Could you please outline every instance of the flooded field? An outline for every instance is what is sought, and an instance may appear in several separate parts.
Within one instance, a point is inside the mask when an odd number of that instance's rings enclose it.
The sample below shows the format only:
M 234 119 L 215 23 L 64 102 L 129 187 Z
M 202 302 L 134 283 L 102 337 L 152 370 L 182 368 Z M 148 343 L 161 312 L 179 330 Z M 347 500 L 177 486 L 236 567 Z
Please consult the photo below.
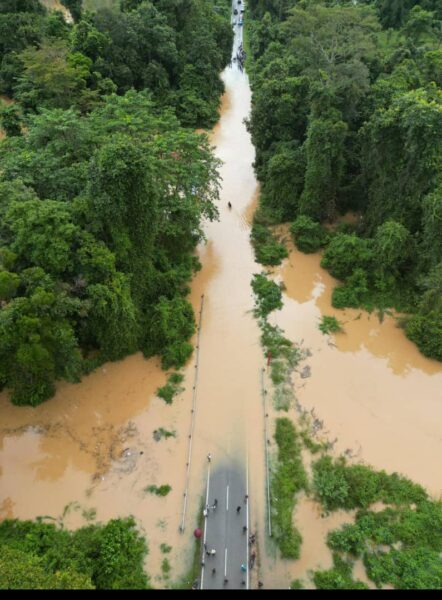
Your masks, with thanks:
M 304 379 L 295 373 L 295 384 L 298 400 L 305 409 L 314 411 L 317 417 L 324 422 L 324 430 L 331 441 L 336 439 L 335 450 L 382 469 L 400 472 L 424 486 L 437 497 L 442 493 L 442 473 L 435 466 L 435 460 L 442 452 L 442 439 L 440 431 L 442 420 L 442 368 L 439 362 L 425 358 L 406 337 L 393 316 L 372 314 L 356 309 L 336 310 L 331 305 L 331 292 L 337 281 L 321 268 L 319 255 L 308 255 L 292 250 L 288 259 L 278 273 L 286 287 L 283 309 L 273 317 L 292 340 L 303 340 L 313 355 L 305 362 L 311 367 L 311 377 Z M 325 337 L 317 328 L 323 314 L 335 316 L 343 325 L 344 332 Z

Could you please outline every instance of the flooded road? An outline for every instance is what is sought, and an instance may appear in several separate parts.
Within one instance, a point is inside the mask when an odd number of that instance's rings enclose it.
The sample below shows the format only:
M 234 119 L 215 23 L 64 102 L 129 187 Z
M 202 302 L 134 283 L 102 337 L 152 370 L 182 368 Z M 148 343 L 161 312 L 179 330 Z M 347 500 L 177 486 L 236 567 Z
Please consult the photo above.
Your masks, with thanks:
M 193 556 L 193 532 L 206 478 L 208 451 L 214 463 L 237 461 L 247 465 L 252 523 L 258 525 L 264 586 L 287 588 L 290 581 L 312 568 L 331 565 L 331 557 L 323 539 L 327 531 L 350 517 L 341 513 L 322 519 L 315 504 L 302 498 L 294 517 L 303 533 L 304 543 L 300 561 L 293 564 L 265 555 L 270 546 L 264 541 L 265 499 L 263 424 L 259 371 L 263 364 L 258 327 L 250 312 L 253 306 L 250 283 L 253 274 L 263 269 L 255 263 L 248 236 L 258 191 L 252 165 L 255 153 L 243 121 L 250 111 L 250 91 L 247 76 L 234 65 L 222 74 L 226 87 L 219 123 L 210 136 L 217 156 L 223 161 L 219 222 L 206 225 L 207 242 L 197 250 L 203 268 L 193 279 L 190 299 L 197 314 L 204 293 L 193 446 L 184 534 L 179 532 L 183 509 L 195 363 L 193 356 L 185 370 L 185 391 L 169 406 L 155 396 L 155 390 L 167 381 L 157 359 L 144 360 L 140 354 L 104 366 L 77 384 L 60 383 L 54 398 L 35 409 L 13 407 L 4 393 L 0 395 L 0 517 L 32 518 L 43 514 L 62 520 L 68 528 L 83 525 L 96 509 L 97 521 L 134 514 L 146 534 L 150 551 L 145 565 L 155 587 L 165 587 L 185 573 Z M 284 308 L 270 316 L 270 321 L 281 326 L 289 338 L 310 348 L 313 355 L 304 362 L 311 367 L 311 378 L 301 379 L 297 372 L 294 377 L 297 400 L 324 422 L 323 432 L 329 440 L 337 439 L 334 449 L 381 468 L 398 471 L 427 486 L 433 494 L 441 494 L 442 475 L 436 461 L 442 453 L 442 371 L 439 363 L 423 358 L 389 316 L 380 324 L 375 314 L 369 316 L 359 311 L 335 311 L 329 304 L 334 280 L 319 267 L 320 257 L 292 251 L 288 260 L 273 274 L 285 283 Z M 336 315 L 344 324 L 345 333 L 324 337 L 317 327 L 321 314 Z M 172 491 L 163 499 L 144 491 L 148 485 L 171 484 Z M 172 565 L 170 577 L 163 573 L 160 565 L 166 556 Z M 162 554 L 160 544 L 172 545 L 172 554 Z M 160 429 L 172 435 L 157 441 Z
M 226 89 L 221 110 L 221 119 L 210 137 L 223 164 L 221 171 L 220 221 L 206 226 L 207 243 L 198 250 L 203 269 L 194 277 L 190 299 L 197 314 L 202 293 L 205 298 L 200 343 L 199 377 L 188 501 L 184 535 L 179 533 L 183 505 L 194 371 L 194 356 L 185 369 L 185 391 L 169 406 L 155 396 L 155 390 L 167 380 L 156 359 L 146 361 L 138 354 L 119 362 L 107 364 L 77 384 L 60 383 L 55 397 L 35 409 L 12 407 L 5 393 L 0 395 L 2 422 L 0 440 L 1 484 L 0 517 L 32 518 L 41 514 L 59 518 L 68 504 L 74 502 L 64 519 L 65 526 L 75 527 L 85 523 L 83 512 L 95 508 L 98 521 L 133 513 L 146 532 L 150 550 L 146 565 L 148 572 L 154 575 L 153 586 L 164 587 L 169 582 L 161 576 L 161 562 L 165 557 L 158 549 L 165 542 L 174 549 L 167 557 L 172 564 L 171 579 L 176 579 L 188 568 L 193 548 L 193 532 L 206 478 L 206 454 L 212 452 L 214 469 L 219 462 L 237 461 L 247 466 L 247 447 L 256 448 L 262 441 L 259 371 L 262 362 L 258 327 L 250 312 L 253 306 L 250 282 L 253 273 L 258 271 L 249 242 L 251 212 L 247 210 L 256 196 L 257 186 L 252 167 L 255 152 L 242 120 L 249 114 L 250 92 L 247 77 L 234 66 L 223 73 Z M 249 492 L 256 498 L 261 498 L 262 468 L 259 453 L 255 453 L 249 469 L 254 473 Z M 164 499 L 142 491 L 150 484 L 171 484 L 172 490 Z M 175 435 L 155 441 L 152 434 L 161 427 Z

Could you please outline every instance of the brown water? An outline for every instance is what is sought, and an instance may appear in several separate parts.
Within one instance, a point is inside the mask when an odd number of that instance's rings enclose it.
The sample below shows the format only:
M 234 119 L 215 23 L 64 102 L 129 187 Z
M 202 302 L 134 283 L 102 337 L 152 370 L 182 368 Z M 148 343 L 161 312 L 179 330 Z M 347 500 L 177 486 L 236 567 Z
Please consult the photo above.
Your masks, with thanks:
M 331 292 L 337 282 L 321 268 L 319 255 L 304 255 L 293 249 L 288 259 L 278 272 L 286 286 L 283 310 L 274 315 L 275 322 L 282 326 L 292 340 L 303 340 L 314 354 L 304 362 L 311 367 L 312 378 L 304 379 L 295 373 L 296 396 L 305 409 L 314 411 L 317 417 L 324 422 L 324 430 L 331 441 L 337 438 L 335 451 L 348 453 L 378 468 L 400 472 L 427 487 L 433 495 L 440 496 L 442 489 L 442 472 L 436 466 L 437 457 L 442 454 L 442 365 L 438 362 L 425 358 L 405 336 L 393 317 L 386 315 L 381 323 L 376 313 L 369 314 L 355 309 L 337 310 L 331 306 Z M 343 324 L 344 332 L 326 337 L 317 329 L 322 314 L 334 315 Z
M 60 0 L 41 0 L 41 2 L 47 9 L 52 10 L 56 10 L 62 13 L 67 23 L 74 23 L 70 11 L 66 7 L 61 4 Z
M 98 521 L 133 513 L 146 533 L 150 549 L 146 565 L 156 587 L 165 587 L 169 582 L 161 578 L 161 543 L 172 544 L 172 578 L 178 578 L 188 567 L 192 551 L 192 532 L 205 483 L 207 451 L 213 454 L 213 463 L 230 457 L 248 460 L 252 524 L 258 526 L 262 571 L 266 587 L 287 587 L 290 581 L 312 567 L 331 565 L 331 556 L 324 542 L 325 532 L 350 518 L 340 513 L 322 520 L 313 502 L 301 499 L 294 517 L 299 523 L 305 540 L 300 561 L 293 563 L 272 559 L 272 548 L 264 539 L 265 527 L 263 421 L 259 376 L 262 360 L 258 327 L 249 312 L 253 304 L 250 286 L 252 274 L 262 269 L 254 262 L 249 240 L 249 229 L 258 190 L 252 167 L 254 151 L 242 121 L 249 111 L 250 93 L 247 78 L 233 68 L 223 73 L 226 86 L 221 119 L 210 138 L 223 162 L 220 222 L 206 225 L 208 242 L 198 250 L 203 267 L 192 283 L 191 302 L 198 312 L 202 293 L 205 297 L 200 344 L 199 378 L 188 506 L 184 534 L 179 534 L 186 481 L 186 468 L 194 367 L 193 358 L 184 371 L 186 391 L 169 406 L 155 396 L 155 390 L 167 380 L 156 359 L 144 360 L 139 354 L 101 368 L 78 384 L 60 383 L 56 396 L 36 409 L 12 407 L 5 394 L 0 395 L 2 422 L 0 434 L 0 507 L 2 516 L 28 518 L 46 514 L 60 519 L 67 504 L 74 502 L 63 520 L 69 528 L 84 524 L 83 509 L 96 508 Z M 375 315 L 368 316 L 356 311 L 335 312 L 329 305 L 333 279 L 319 267 L 319 257 L 292 252 L 288 261 L 274 273 L 286 282 L 285 307 L 271 317 L 291 338 L 311 348 L 312 378 L 295 377 L 298 400 L 308 409 L 314 409 L 330 439 L 338 438 L 335 450 L 350 450 L 373 465 L 402 472 L 427 485 L 434 494 L 440 493 L 442 480 L 436 461 L 442 450 L 442 441 L 438 427 L 442 410 L 440 365 L 422 357 L 389 317 L 380 325 Z M 345 324 L 345 333 L 325 338 L 316 328 L 321 314 L 336 314 Z M 142 491 L 148 484 L 172 484 L 172 492 L 163 499 Z M 155 441 L 152 433 L 160 427 L 176 432 L 176 437 Z

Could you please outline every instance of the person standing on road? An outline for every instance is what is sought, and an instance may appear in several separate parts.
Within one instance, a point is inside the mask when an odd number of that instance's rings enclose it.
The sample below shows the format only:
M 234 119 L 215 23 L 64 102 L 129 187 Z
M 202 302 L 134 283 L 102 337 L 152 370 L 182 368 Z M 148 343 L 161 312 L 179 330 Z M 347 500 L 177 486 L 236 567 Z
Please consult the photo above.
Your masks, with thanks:
M 207 456 L 207 459 L 210 464 L 212 457 L 212 456 L 210 452 L 209 452 Z
M 236 510 L 237 514 L 239 514 L 241 510 L 241 506 L 238 506 Z

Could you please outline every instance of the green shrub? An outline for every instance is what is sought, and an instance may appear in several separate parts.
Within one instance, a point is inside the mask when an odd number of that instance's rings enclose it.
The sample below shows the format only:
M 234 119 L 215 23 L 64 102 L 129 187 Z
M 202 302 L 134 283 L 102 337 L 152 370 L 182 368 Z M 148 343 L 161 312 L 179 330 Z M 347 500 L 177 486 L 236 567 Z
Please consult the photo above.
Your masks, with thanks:
M 343 330 L 340 322 L 336 318 L 332 316 L 328 316 L 324 315 L 321 320 L 321 324 L 320 322 L 319 327 L 320 331 L 325 334 L 342 332 Z
M 287 249 L 283 245 L 278 243 L 268 228 L 255 222 L 254 222 L 251 233 L 251 240 L 254 248 L 256 261 L 264 265 L 279 265 L 288 255 Z
M 333 555 L 333 568 L 325 571 L 316 571 L 313 575 L 313 580 L 317 589 L 368 589 L 368 586 L 363 582 L 352 579 L 352 564 L 345 561 L 337 555 Z
M 270 355 L 271 360 L 270 364 L 271 376 L 274 385 L 278 385 L 285 382 L 294 366 L 299 362 L 300 356 L 300 350 L 294 346 L 292 342 L 283 336 L 282 331 L 279 327 L 271 325 L 265 321 L 261 321 L 260 325 L 262 333 L 261 338 L 261 345 L 263 346 L 266 356 Z
M 168 404 L 171 404 L 175 396 L 185 389 L 180 385 L 185 377 L 179 373 L 172 373 L 169 377 L 167 383 L 163 386 L 157 389 L 156 395 L 161 398 Z
M 364 557 L 364 563 L 369 577 L 379 586 L 383 584 L 390 584 L 399 589 L 442 589 L 442 565 L 440 553 L 421 547 L 399 550 L 393 549 L 388 552 L 379 552 L 367 553 Z
M 144 572 L 144 558 L 147 553 L 146 539 L 138 532 L 134 519 L 130 517 L 125 519 L 114 519 L 105 524 L 95 524 L 72 531 L 62 529 L 56 525 L 30 521 L 6 520 L 0 523 L 0 588 L 52 588 L 63 589 L 76 588 L 119 589 L 146 589 L 148 585 L 148 578 Z
M 281 557 L 295 559 L 299 558 L 302 536 L 293 526 L 292 519 L 297 493 L 302 489 L 306 489 L 308 484 L 307 476 L 302 462 L 301 447 L 296 430 L 292 422 L 286 418 L 279 418 L 276 422 L 275 438 L 278 448 L 278 458 L 277 467 L 271 479 L 271 496 L 273 500 L 272 513 L 272 520 L 275 539 L 281 552 Z
M 171 568 L 170 564 L 167 558 L 164 558 L 161 565 L 161 569 L 164 576 L 165 577 L 167 578 L 169 575 Z
M 255 296 L 255 316 L 265 317 L 274 310 L 282 308 L 283 305 L 282 300 L 281 288 L 275 283 L 262 274 L 254 274 L 251 285 Z
M 158 496 L 166 496 L 171 490 L 172 489 L 170 485 L 169 486 L 168 484 L 159 486 L 154 485 L 150 485 L 143 489 L 146 492 L 152 493 Z
M 408 338 L 416 344 L 421 352 L 427 357 L 442 361 L 442 312 L 433 311 L 426 314 L 417 314 L 408 319 L 406 324 L 405 331 Z
M 372 266 L 373 259 L 372 240 L 363 239 L 355 235 L 341 234 L 337 234 L 332 239 L 324 252 L 321 262 L 321 266 L 329 271 L 335 277 L 341 280 L 347 279 L 353 272 L 356 268 L 366 269 Z
M 404 505 L 423 502 L 427 497 L 425 490 L 420 486 L 396 474 L 389 475 L 383 471 L 378 472 L 367 466 L 361 465 L 348 466 L 343 458 L 333 461 L 330 456 L 323 456 L 313 464 L 313 481 L 315 493 L 318 499 L 327 510 L 334 510 L 338 508 L 350 509 L 357 508 L 365 508 L 377 501 L 398 505 Z
M 304 253 L 312 253 L 316 252 L 327 243 L 328 237 L 326 229 L 319 223 L 307 216 L 301 215 L 291 225 L 290 230 L 297 248 Z
M 363 269 L 357 268 L 347 279 L 345 285 L 334 287 L 332 295 L 332 306 L 336 308 L 344 308 L 348 307 L 357 308 L 363 306 L 365 298 L 366 298 L 369 290 L 368 285 L 367 274 Z

